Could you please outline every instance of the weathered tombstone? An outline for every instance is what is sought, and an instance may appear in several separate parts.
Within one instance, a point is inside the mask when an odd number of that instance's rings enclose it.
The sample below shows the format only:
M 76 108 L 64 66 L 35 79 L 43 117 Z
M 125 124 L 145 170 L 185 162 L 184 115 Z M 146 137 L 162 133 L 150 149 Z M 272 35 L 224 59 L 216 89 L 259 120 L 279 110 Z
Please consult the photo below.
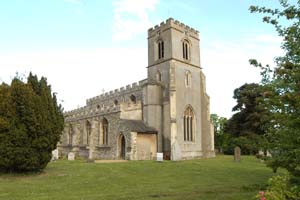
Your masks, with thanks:
M 234 160 L 235 162 L 239 162 L 241 158 L 241 151 L 240 146 L 239 148 L 238 146 L 234 148 Z
M 52 151 L 52 157 L 51 161 L 54 161 L 59 159 L 58 149 L 56 149 Z
M 264 156 L 264 151 L 260 150 L 259 149 L 258 155 L 260 156 Z
M 75 160 L 75 154 L 73 152 L 69 152 L 68 155 L 68 160 Z
M 163 153 L 157 153 L 156 156 L 156 160 L 160 162 L 164 161 L 163 160 Z

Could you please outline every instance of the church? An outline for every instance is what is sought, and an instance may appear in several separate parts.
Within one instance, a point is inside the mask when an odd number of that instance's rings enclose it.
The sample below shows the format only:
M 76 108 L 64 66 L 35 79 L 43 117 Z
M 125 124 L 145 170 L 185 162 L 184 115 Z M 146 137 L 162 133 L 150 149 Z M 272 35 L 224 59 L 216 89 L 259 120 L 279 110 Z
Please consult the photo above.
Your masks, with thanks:
M 86 105 L 77 109 L 64 113 L 65 121 L 65 127 L 58 148 L 60 156 L 66 156 L 71 152 L 78 156 L 94 160 L 99 159 L 113 160 L 117 159 L 138 160 L 150 160 L 156 158 L 156 153 L 163 153 L 164 159 L 179 160 L 215 157 L 213 127 L 210 121 L 210 99 L 206 92 L 206 82 L 200 63 L 199 32 L 192 28 L 176 20 L 171 18 L 148 30 L 148 55 L 147 78 L 145 79 L 86 100 Z

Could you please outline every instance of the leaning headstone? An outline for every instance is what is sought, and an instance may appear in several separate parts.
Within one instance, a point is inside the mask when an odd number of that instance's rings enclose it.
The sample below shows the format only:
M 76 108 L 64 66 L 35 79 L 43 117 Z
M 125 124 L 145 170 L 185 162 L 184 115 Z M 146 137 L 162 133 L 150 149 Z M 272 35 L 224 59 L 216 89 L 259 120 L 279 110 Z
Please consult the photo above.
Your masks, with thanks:
M 54 161 L 59 159 L 58 149 L 56 149 L 52 151 L 52 157 L 51 161 Z
M 240 146 L 239 148 L 238 146 L 234 148 L 234 160 L 235 162 L 239 162 L 241 158 L 241 151 Z
M 160 162 L 164 161 L 163 160 L 163 153 L 157 153 L 156 156 L 156 160 Z
M 75 154 L 73 152 L 69 152 L 68 155 L 68 160 L 75 160 Z

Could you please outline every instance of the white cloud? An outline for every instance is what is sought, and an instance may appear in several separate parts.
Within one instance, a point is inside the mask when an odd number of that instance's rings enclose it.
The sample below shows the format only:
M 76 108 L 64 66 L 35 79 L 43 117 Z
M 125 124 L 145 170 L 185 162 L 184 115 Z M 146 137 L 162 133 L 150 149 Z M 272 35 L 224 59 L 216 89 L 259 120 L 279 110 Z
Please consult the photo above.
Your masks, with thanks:
M 102 89 L 105 89 L 106 92 L 146 78 L 147 53 L 147 49 L 135 48 L 137 49 L 113 48 L 97 49 L 71 49 L 37 52 L 13 54 L 0 54 L 0 80 L 9 83 L 16 72 L 28 74 L 31 71 L 39 76 L 46 76 L 54 91 L 58 93 L 58 99 L 64 100 L 63 105 L 66 110 L 75 109 L 78 105 L 83 106 L 86 99 L 102 94 Z M 132 57 L 134 54 L 134 63 L 132 63 Z
M 246 83 L 260 82 L 261 78 L 259 70 L 249 64 L 248 60 L 253 58 L 263 63 L 272 65 L 275 56 L 281 55 L 282 51 L 280 48 L 280 40 L 268 40 L 268 44 L 261 42 L 261 39 L 272 38 L 276 38 L 273 36 L 263 35 L 265 36 L 256 36 L 249 38 L 247 37 L 242 40 L 231 41 L 217 40 L 209 44 L 210 41 L 206 41 L 207 45 L 201 48 L 201 63 L 207 78 L 207 92 L 211 97 L 211 113 L 216 113 L 221 116 L 230 117 L 232 108 L 237 102 L 232 98 L 234 89 L 235 89 Z M 201 39 L 205 42 L 205 37 Z
M 147 77 L 147 47 L 143 48 L 110 48 L 88 49 L 70 49 L 35 52 L 27 52 L 0 55 L 0 80 L 7 82 L 14 76 L 16 72 L 22 73 L 32 71 L 40 76 L 42 75 L 46 76 L 53 87 L 53 91 L 58 92 L 58 98 L 64 100 L 63 104 L 66 110 L 75 109 L 78 105 L 83 106 L 86 99 L 102 94 L 102 88 L 106 91 L 112 90 L 143 79 Z M 216 39 L 212 42 L 205 38 L 201 37 L 201 64 L 204 72 L 207 78 L 207 92 L 211 98 L 211 112 L 226 117 L 230 117 L 232 108 L 236 102 L 232 97 L 234 89 L 246 83 L 259 82 L 261 78 L 258 70 L 248 64 L 248 59 L 255 58 L 265 64 L 272 64 L 275 56 L 281 55 L 280 42 L 261 43 L 257 38 L 263 38 L 259 36 L 252 36 L 233 41 L 225 41 L 221 39 Z
M 113 2 L 114 12 L 114 17 L 113 34 L 112 38 L 114 41 L 127 40 L 134 38 L 137 34 L 145 32 L 148 28 L 152 26 L 152 24 L 149 19 L 149 13 L 154 11 L 156 7 L 160 0 L 149 0 L 145 1 L 139 0 L 117 0 Z

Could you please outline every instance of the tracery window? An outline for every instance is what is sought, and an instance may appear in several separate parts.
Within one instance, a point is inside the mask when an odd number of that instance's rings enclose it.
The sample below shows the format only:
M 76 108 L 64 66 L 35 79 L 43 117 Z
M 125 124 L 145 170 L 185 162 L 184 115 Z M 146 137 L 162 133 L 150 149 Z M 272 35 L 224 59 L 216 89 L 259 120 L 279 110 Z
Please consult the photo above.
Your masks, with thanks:
M 188 106 L 184 112 L 183 124 L 184 126 L 184 141 L 194 141 L 194 114 L 193 110 L 191 106 Z

